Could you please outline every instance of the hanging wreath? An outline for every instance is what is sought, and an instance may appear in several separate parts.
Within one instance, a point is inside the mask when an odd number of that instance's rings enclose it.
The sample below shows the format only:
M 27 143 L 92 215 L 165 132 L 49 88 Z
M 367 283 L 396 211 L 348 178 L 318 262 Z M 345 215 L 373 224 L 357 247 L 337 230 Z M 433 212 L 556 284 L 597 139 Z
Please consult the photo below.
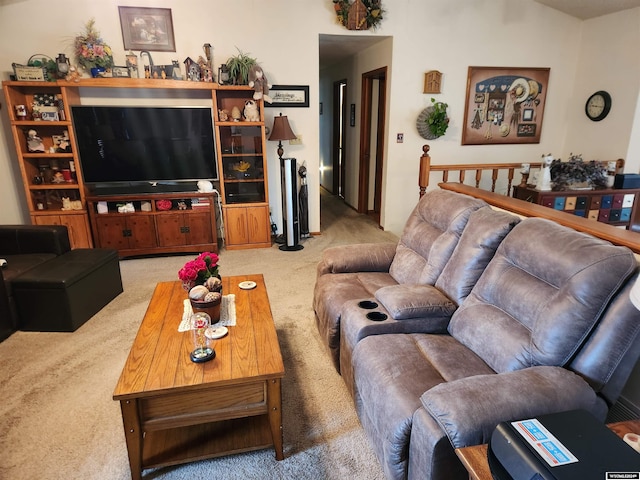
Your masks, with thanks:
M 445 134 L 449 123 L 449 118 L 446 112 L 448 104 L 441 102 L 436 102 L 433 98 L 431 99 L 432 105 L 425 108 L 418 116 L 416 123 L 417 130 L 421 137 L 429 140 L 439 138 Z
M 384 11 L 381 5 L 381 0 L 333 0 L 338 22 L 350 30 L 366 30 L 370 28 L 375 30 L 379 25 L 383 18 Z

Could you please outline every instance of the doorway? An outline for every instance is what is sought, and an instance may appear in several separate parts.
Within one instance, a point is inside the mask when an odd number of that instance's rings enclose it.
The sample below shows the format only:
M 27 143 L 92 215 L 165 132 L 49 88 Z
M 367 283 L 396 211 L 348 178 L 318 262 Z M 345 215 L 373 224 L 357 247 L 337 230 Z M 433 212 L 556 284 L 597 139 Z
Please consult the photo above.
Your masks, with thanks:
M 380 224 L 380 219 L 382 192 L 382 179 L 384 163 L 384 138 L 386 115 L 386 87 L 387 67 L 382 67 L 362 74 L 361 120 L 360 125 L 360 150 L 359 159 L 360 163 L 359 178 L 358 212 L 369 215 L 376 223 Z
M 346 116 L 347 80 L 343 79 L 333 83 L 333 119 L 332 124 L 333 128 L 332 135 L 332 170 L 333 174 L 332 187 L 332 193 L 344 199 L 345 197 L 345 176 L 346 142 Z

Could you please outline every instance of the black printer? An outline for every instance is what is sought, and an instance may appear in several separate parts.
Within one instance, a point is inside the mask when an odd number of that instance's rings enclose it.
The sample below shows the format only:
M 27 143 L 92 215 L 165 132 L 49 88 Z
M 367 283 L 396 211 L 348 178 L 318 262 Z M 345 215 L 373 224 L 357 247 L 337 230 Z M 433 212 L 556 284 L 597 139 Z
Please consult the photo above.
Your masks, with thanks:
M 583 410 L 573 410 L 515 422 L 502 422 L 496 427 L 489 442 L 488 455 L 489 466 L 495 480 L 581 480 L 640 479 L 640 454 L 589 413 Z

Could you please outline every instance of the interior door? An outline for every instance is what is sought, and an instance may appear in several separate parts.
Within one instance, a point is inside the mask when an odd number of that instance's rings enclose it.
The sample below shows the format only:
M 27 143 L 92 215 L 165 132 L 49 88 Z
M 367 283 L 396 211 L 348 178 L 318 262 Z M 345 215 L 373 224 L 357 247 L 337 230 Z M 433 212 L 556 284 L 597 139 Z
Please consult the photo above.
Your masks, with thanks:
M 362 98 L 360 130 L 360 162 L 358 208 L 358 212 L 371 215 L 375 221 L 380 222 L 380 218 L 382 191 L 382 178 L 384 162 L 384 136 L 386 117 L 386 79 L 387 67 L 381 68 L 362 74 Z

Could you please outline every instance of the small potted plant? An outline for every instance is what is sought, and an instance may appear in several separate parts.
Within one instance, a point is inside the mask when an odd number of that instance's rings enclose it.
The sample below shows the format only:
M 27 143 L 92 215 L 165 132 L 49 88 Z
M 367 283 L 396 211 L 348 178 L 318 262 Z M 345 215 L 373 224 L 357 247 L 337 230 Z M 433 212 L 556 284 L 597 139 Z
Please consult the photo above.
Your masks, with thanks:
M 233 84 L 242 85 L 248 85 L 248 78 L 251 67 L 257 64 L 257 60 L 247 55 L 238 48 L 238 55 L 232 56 L 225 62 L 229 72 L 229 79 Z
M 418 117 L 417 124 L 417 128 L 420 135 L 426 139 L 434 139 L 443 136 L 447 131 L 449 124 L 449 119 L 447 112 L 448 104 L 438 101 L 433 98 L 431 98 L 432 105 L 423 110 Z

